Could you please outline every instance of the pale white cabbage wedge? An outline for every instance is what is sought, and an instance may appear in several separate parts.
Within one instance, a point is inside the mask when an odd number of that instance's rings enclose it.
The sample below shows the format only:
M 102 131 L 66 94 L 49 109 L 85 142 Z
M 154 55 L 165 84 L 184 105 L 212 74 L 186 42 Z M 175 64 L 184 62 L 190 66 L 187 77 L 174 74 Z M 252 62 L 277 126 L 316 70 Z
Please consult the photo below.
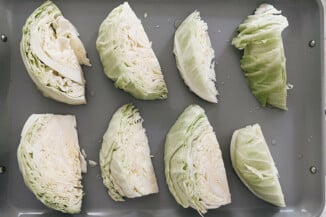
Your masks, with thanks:
M 29 75 L 36 85 L 45 96 L 64 103 L 71 104 L 86 104 L 85 93 L 85 82 L 82 70 L 80 64 L 91 66 L 89 60 L 86 56 L 85 48 L 79 38 L 79 35 L 76 29 L 62 14 L 58 7 L 50 1 L 46 1 L 29 16 L 23 28 L 23 33 L 20 48 L 22 58 Z
M 124 201 L 124 198 L 134 198 L 156 193 L 159 191 L 153 167 L 150 156 L 150 151 L 148 141 L 145 130 L 142 126 L 143 120 L 138 111 L 132 104 L 126 104 L 118 109 L 113 115 L 107 130 L 103 137 L 103 141 L 99 156 L 100 162 L 100 166 L 104 185 L 108 188 L 108 193 L 113 200 L 118 201 Z
M 212 127 L 209 122 L 204 110 L 199 105 L 189 105 L 179 117 L 168 133 L 166 138 L 164 158 L 165 166 L 165 174 L 167 183 L 170 191 L 178 203 L 185 208 L 191 207 L 197 210 L 201 215 L 207 212 L 208 209 L 214 209 L 227 204 L 231 203 L 231 196 L 229 190 L 228 183 L 221 152 L 217 139 Z
M 186 84 L 190 89 L 192 91 L 200 97 L 205 100 L 213 103 L 217 103 L 217 96 L 218 92 L 215 86 L 216 77 L 214 68 L 215 64 L 213 60 L 215 56 L 208 33 L 208 25 L 202 20 L 198 11 L 195 11 L 186 18 L 181 24 L 176 31 L 174 39 L 174 47 L 173 51 L 175 55 L 178 70 Z
M 259 124 L 245 127 L 234 132 L 232 138 L 230 149 L 231 159 L 233 167 L 238 176 L 251 192 L 261 199 L 280 207 L 285 207 L 285 201 L 279 181 L 279 177 L 278 172 Z
M 140 21 L 127 2 L 125 2 L 111 11 L 107 17 L 100 26 L 98 36 L 96 43 L 96 47 L 101 59 L 104 69 L 106 75 L 115 82 L 115 86 L 131 94 L 136 98 L 146 100 L 163 99 L 167 98 L 167 89 L 159 62 L 153 51 L 151 43 L 148 38 Z
M 22 130 L 20 143 L 17 152 L 18 164 L 26 185 L 43 204 L 50 208 L 66 213 L 79 213 L 81 209 L 83 193 L 83 187 L 81 183 L 82 176 L 81 173 L 87 171 L 82 171 L 86 163 L 80 151 L 76 126 L 76 120 L 74 116 L 70 115 L 36 114 L 32 114 L 27 120 Z

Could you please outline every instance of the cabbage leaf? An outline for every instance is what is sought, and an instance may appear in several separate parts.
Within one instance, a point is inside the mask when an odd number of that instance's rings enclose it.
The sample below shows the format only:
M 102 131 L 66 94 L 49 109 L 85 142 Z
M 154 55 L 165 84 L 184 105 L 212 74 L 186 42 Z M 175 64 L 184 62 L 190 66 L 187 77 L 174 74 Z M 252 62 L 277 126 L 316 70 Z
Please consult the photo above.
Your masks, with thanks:
M 263 107 L 264 107 L 268 104 L 287 111 L 286 98 L 287 100 L 287 88 L 286 61 L 281 33 L 288 25 L 287 18 L 281 15 L 281 11 L 276 10 L 272 5 L 266 4 L 261 4 L 256 10 L 254 15 L 250 15 L 246 19 L 238 28 L 239 34 L 232 40 L 232 44 L 237 48 L 245 51 L 241 60 L 241 66 L 247 79 L 252 92 Z

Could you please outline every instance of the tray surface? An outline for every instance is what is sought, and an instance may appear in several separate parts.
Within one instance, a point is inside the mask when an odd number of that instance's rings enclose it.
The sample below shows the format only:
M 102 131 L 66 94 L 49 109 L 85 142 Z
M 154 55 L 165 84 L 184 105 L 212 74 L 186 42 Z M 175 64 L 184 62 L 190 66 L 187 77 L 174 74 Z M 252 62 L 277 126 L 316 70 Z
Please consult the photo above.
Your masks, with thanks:
M 257 0 L 201 1 L 142 0 L 128 1 L 142 22 L 160 62 L 169 92 L 168 100 L 146 101 L 136 100 L 130 95 L 114 87 L 113 82 L 105 76 L 95 46 L 99 25 L 109 12 L 123 1 L 89 0 L 54 1 L 65 15 L 78 29 L 93 66 L 90 68 L 84 67 L 87 89 L 88 104 L 81 106 L 69 106 L 43 97 L 27 74 L 20 56 L 19 47 L 22 27 L 26 19 L 43 1 L 35 0 L 0 0 L 0 33 L 5 33 L 8 37 L 7 43 L 0 42 L 0 165 L 6 166 L 6 172 L 0 175 L 0 216 L 66 216 L 43 206 L 25 186 L 17 164 L 16 153 L 22 127 L 31 113 L 75 114 L 77 118 L 80 147 L 86 151 L 88 159 L 98 162 L 98 154 L 102 138 L 111 117 L 118 107 L 126 103 L 132 102 L 138 107 L 144 119 L 144 126 L 147 130 L 156 175 L 161 193 L 136 199 L 130 199 L 123 203 L 114 202 L 108 196 L 100 178 L 100 167 L 89 168 L 83 180 L 85 195 L 83 201 L 82 212 L 78 216 L 199 216 L 193 209 L 184 209 L 176 203 L 169 192 L 164 178 L 163 153 L 166 134 L 184 108 L 190 104 L 195 103 L 203 107 L 215 131 L 221 147 L 233 203 L 215 210 L 211 210 L 204 216 L 242 216 L 319 216 L 324 205 L 323 144 L 324 129 L 322 87 L 324 77 L 322 57 L 323 43 L 323 21 L 322 7 L 320 1 L 297 0 L 269 1 L 287 17 L 290 25 L 283 33 L 283 38 L 287 63 L 288 82 L 295 86 L 288 93 L 288 112 L 270 108 L 260 108 L 258 103 L 250 91 L 239 64 L 242 53 L 229 44 L 235 34 L 237 26 L 262 2 Z M 218 105 L 205 102 L 189 91 L 180 77 L 172 51 L 175 22 L 183 19 L 195 9 L 199 10 L 203 19 L 208 23 L 208 29 L 216 58 L 217 87 L 220 93 Z M 280 209 L 262 201 L 249 192 L 236 175 L 232 168 L 229 155 L 230 142 L 233 131 L 246 125 L 260 123 L 280 175 L 280 181 L 285 197 L 287 207 Z M 310 40 L 316 40 L 316 46 L 311 49 L 308 45 Z M 315 166 L 318 171 L 314 174 L 310 173 L 310 166 Z M 149 15 L 144 19 L 144 12 Z

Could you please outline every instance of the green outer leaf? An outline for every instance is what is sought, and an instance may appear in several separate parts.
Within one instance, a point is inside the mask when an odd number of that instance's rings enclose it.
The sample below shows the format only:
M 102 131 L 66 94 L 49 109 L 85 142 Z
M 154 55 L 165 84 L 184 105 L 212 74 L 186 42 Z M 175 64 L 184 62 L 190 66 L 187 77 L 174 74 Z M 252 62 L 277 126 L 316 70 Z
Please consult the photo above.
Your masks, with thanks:
M 232 41 L 233 45 L 240 50 L 244 49 L 244 54 L 241 60 L 241 66 L 247 79 L 252 92 L 263 107 L 269 104 L 280 109 L 287 110 L 286 102 L 287 92 L 286 59 L 284 53 L 283 43 L 281 35 L 282 31 L 289 25 L 286 17 L 282 16 L 280 11 L 277 11 L 272 5 L 262 4 L 256 11 L 254 15 L 248 16 L 244 23 L 240 25 L 238 29 L 239 33 Z
M 111 198 L 116 201 L 124 201 L 124 197 L 133 198 L 155 193 L 159 192 L 154 171 L 150 157 L 150 153 L 148 141 L 145 130 L 142 126 L 142 119 L 137 109 L 131 104 L 126 104 L 118 109 L 113 115 L 108 128 L 103 137 L 103 143 L 99 155 L 101 171 L 104 185 L 108 188 L 108 192 Z
M 111 11 L 107 17 L 100 26 L 98 36 L 96 43 L 96 47 L 101 59 L 105 74 L 115 82 L 115 86 L 131 94 L 136 98 L 146 100 L 164 99 L 167 98 L 167 89 L 159 63 L 154 53 L 149 40 L 140 21 L 127 2 L 125 2 Z
M 251 192 L 261 199 L 280 207 L 286 207 L 284 197 L 278 178 L 278 173 L 263 134 L 258 123 L 254 125 L 245 127 L 234 132 L 232 138 L 230 149 L 230 152 L 232 164 L 235 171 L 241 180 Z
M 86 100 L 84 94 L 84 85 L 79 84 L 70 80 L 70 79 L 59 76 L 50 68 L 41 61 L 39 59 L 36 54 L 33 53 L 30 46 L 30 32 L 33 27 L 41 20 L 49 16 L 53 17 L 62 16 L 62 14 L 58 7 L 50 1 L 46 1 L 31 14 L 26 21 L 22 31 L 22 37 L 20 45 L 20 50 L 23 61 L 29 75 L 33 81 L 40 90 L 45 96 L 64 103 L 76 105 L 85 104 Z
M 231 202 L 231 197 L 230 195 L 221 152 L 213 129 L 208 120 L 203 109 L 197 105 L 189 105 L 179 117 L 168 133 L 166 137 L 164 158 L 165 166 L 165 175 L 168 186 L 171 193 L 179 204 L 185 208 L 191 207 L 197 210 L 201 215 L 207 212 L 207 209 L 213 209 Z M 209 161 L 209 167 L 208 174 L 205 167 Z M 211 176 L 214 180 L 212 183 L 207 181 Z M 200 164 L 204 161 L 204 164 Z M 204 190 L 208 188 L 210 190 Z

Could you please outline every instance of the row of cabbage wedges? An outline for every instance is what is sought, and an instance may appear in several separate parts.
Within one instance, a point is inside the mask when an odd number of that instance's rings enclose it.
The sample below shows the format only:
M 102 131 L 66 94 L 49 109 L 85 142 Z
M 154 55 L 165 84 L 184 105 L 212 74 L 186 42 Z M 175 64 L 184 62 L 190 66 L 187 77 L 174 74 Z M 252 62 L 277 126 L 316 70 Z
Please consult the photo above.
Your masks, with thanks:
M 81 209 L 83 190 L 81 173 L 86 172 L 85 159 L 79 148 L 75 117 L 71 115 L 33 114 L 26 122 L 21 134 L 21 139 L 17 154 L 20 170 L 26 184 L 39 200 L 49 207 L 65 213 L 78 213 Z M 190 105 L 179 117 L 166 136 L 164 159 L 166 180 L 170 191 L 178 203 L 184 207 L 192 207 L 202 214 L 211 209 L 230 203 L 231 199 L 221 151 L 215 134 L 203 109 L 196 105 Z M 64 17 L 58 7 L 50 1 L 46 1 L 30 15 L 24 26 L 21 44 L 21 55 L 29 75 L 36 85 L 44 95 L 58 101 L 76 105 L 86 103 L 85 92 L 85 82 L 81 65 L 91 65 L 76 28 Z M 141 23 L 126 1 L 111 11 L 100 27 L 96 44 L 106 75 L 115 82 L 115 86 L 124 90 L 139 99 L 150 100 L 167 98 L 167 89 L 159 63 L 151 47 L 151 43 L 148 38 Z M 103 138 L 100 154 L 100 164 L 103 181 L 112 199 L 116 201 L 148 195 L 159 191 L 151 160 L 147 136 L 142 124 L 143 120 L 138 111 L 132 104 L 126 104 L 116 111 Z M 286 110 L 286 83 L 285 60 L 281 32 L 288 24 L 285 17 L 271 5 L 263 4 L 256 11 L 254 15 L 250 15 L 239 27 L 239 35 L 231 41 L 238 49 L 244 49 L 241 65 L 252 91 L 263 107 L 267 104 Z M 200 17 L 199 11 L 195 11 L 186 18 L 176 30 L 174 44 L 174 52 L 178 68 L 182 77 L 189 88 L 200 97 L 212 103 L 217 103 L 217 90 L 215 86 L 214 53 L 207 31 L 207 25 Z M 255 195 L 277 206 L 285 206 L 284 198 L 280 185 L 276 168 L 259 125 L 255 124 L 234 132 L 231 143 L 231 158 L 234 169 L 242 181 Z

